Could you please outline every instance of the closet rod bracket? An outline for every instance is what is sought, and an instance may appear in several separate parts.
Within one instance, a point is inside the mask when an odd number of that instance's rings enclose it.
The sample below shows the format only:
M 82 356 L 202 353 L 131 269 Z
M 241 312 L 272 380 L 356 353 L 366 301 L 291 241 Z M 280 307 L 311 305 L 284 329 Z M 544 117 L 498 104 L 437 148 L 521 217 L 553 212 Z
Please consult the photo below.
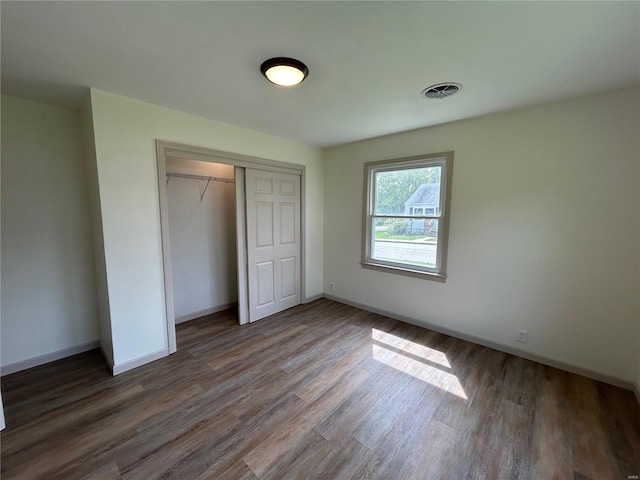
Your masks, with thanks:
M 206 192 L 208 187 L 211 180 L 211 177 L 209 177 L 202 193 L 200 197 L 200 202 L 202 205 L 203 198 Z

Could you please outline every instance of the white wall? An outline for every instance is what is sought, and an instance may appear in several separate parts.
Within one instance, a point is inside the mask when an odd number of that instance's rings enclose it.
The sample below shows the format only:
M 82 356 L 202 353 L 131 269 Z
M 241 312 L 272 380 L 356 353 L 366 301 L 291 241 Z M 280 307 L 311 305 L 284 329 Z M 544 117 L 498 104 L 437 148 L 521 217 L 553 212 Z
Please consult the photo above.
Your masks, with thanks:
M 638 378 L 638 337 L 640 333 L 639 290 L 639 110 L 640 93 L 637 87 L 392 135 L 328 149 L 325 153 L 324 291 L 338 297 L 505 345 L 631 383 Z M 440 283 L 361 268 L 363 162 L 454 150 L 453 182 L 447 283 Z M 529 342 L 525 346 L 514 341 L 517 328 L 529 330 Z M 328 283 L 336 282 L 336 292 L 329 292 Z
M 207 180 L 182 179 L 173 177 L 167 185 L 168 215 L 174 307 L 176 321 L 190 320 L 227 307 L 238 300 L 235 212 L 235 184 L 212 181 L 207 185 Z M 184 173 L 234 180 L 234 166 L 168 158 L 167 163 L 167 172 Z
M 93 245 L 93 257 L 97 295 L 99 338 L 100 347 L 110 367 L 113 367 L 113 349 L 109 300 L 105 260 L 101 210 L 97 172 L 95 144 L 91 103 L 91 97 L 87 94 L 81 113 L 85 157 L 86 177 L 89 201 L 89 207 Z
M 102 221 L 115 365 L 119 365 L 166 350 L 168 344 L 165 317 L 155 140 L 159 139 L 304 165 L 306 169 L 306 252 L 305 261 L 307 280 L 306 297 L 322 293 L 323 153 L 321 149 L 261 133 L 202 118 L 92 89 L 91 96 Z
M 2 394 L 0 390 L 0 431 L 7 427 L 6 426 L 3 407 Z M 1 297 L 0 299 L 0 326 L 1 324 Z M 2 336 L 0 327 L 0 347 L 2 342 L 1 338 Z M 0 276 L 0 293 L 1 291 L 1 274 Z M 0 223 L 0 239 L 1 237 L 1 221 Z M 1 257 L 1 241 L 0 243 L 0 259 Z M 1 186 L 0 188 L 0 197 L 1 195 Z M 1 184 L 1 178 L 0 180 L 0 186 Z M 0 216 L 1 218 L 1 211 Z M 0 170 L 1 173 L 1 167 Z M 1 155 L 0 158 L 1 160 Z
M 636 382 L 635 386 L 635 390 L 636 396 L 639 402 L 640 402 L 640 355 L 639 353 L 638 366 L 638 373 Z M 639 352 L 640 350 L 640 344 L 639 346 Z
M 61 108 L 2 95 L 1 100 L 2 122 L 2 229 L 2 314 L 1 365 L 5 366 L 96 341 L 98 337 L 96 306 L 96 288 L 93 264 L 80 118 L 76 112 Z
M 3 405 L 1 393 L 0 391 L 0 430 L 3 430 L 6 426 L 3 408 Z

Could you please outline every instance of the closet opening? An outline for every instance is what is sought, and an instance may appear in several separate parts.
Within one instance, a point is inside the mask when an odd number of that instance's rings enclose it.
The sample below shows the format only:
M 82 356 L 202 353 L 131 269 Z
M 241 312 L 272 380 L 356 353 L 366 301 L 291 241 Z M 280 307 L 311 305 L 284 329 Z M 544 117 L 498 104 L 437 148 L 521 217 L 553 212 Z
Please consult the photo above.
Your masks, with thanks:
M 231 309 L 237 319 L 238 284 L 235 177 L 233 165 L 166 157 L 166 183 L 168 230 L 170 241 L 169 253 L 172 276 L 173 306 L 175 322 L 177 324 Z
M 176 324 L 237 307 L 235 315 L 239 324 L 250 323 L 288 308 L 305 302 L 305 167 L 301 165 L 164 141 L 156 140 L 159 205 L 168 353 L 176 353 Z

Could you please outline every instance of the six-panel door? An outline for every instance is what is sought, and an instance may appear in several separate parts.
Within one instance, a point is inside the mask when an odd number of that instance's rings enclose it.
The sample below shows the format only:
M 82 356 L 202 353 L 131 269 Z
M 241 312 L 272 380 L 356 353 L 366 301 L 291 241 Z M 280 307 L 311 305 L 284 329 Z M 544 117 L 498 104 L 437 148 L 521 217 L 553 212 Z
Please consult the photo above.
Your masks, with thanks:
M 296 305 L 300 302 L 300 176 L 252 169 L 246 168 L 247 247 L 249 304 L 249 321 L 252 322 Z

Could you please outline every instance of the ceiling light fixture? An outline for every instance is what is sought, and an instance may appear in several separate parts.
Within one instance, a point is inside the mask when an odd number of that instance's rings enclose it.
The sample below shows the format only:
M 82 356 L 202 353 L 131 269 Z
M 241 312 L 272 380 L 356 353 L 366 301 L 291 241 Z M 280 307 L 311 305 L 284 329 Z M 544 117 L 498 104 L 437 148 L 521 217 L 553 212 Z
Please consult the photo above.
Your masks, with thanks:
M 295 59 L 283 57 L 278 57 L 267 60 L 263 62 L 260 68 L 261 73 L 272 83 L 281 86 L 294 86 L 300 84 L 308 76 L 309 70 L 305 64 Z

